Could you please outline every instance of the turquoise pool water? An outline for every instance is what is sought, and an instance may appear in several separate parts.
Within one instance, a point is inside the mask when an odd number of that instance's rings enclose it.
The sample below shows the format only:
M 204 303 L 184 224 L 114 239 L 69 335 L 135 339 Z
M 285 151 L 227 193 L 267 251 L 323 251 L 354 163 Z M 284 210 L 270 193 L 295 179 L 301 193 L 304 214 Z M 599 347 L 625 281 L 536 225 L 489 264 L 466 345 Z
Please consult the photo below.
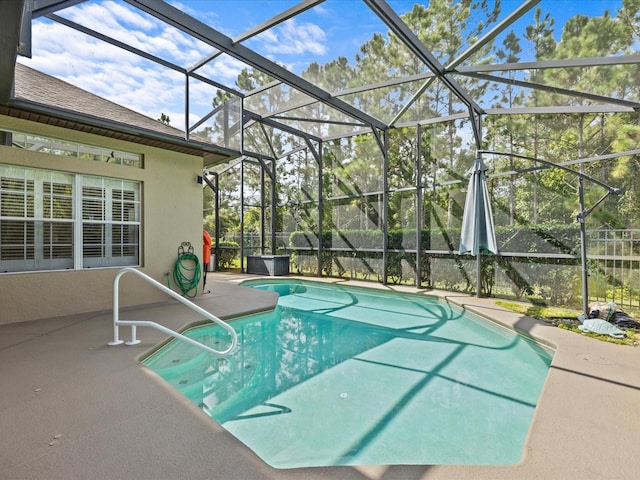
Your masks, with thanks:
M 236 319 L 230 322 L 238 333 L 239 345 L 230 355 L 219 357 L 174 340 L 145 360 L 146 364 L 260 456 L 267 463 L 276 468 L 315 466 L 371 464 L 506 465 L 518 463 L 553 353 L 531 341 L 440 300 L 420 295 L 404 294 L 321 283 L 270 279 L 242 283 L 246 286 L 279 292 L 280 296 L 276 311 Z M 186 334 L 210 345 L 227 343 L 227 333 L 217 326 L 207 325 L 188 330 Z

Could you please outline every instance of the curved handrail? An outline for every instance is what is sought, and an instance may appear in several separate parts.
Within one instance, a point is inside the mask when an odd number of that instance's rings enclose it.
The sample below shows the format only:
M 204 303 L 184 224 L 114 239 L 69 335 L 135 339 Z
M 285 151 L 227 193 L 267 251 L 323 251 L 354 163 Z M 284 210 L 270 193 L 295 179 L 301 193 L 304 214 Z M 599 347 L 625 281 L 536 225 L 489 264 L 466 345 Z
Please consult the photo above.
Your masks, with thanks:
M 136 326 L 146 326 L 158 329 L 162 332 L 196 346 L 216 355 L 223 355 L 233 350 L 237 344 L 237 333 L 230 325 L 209 312 L 196 305 L 192 302 L 140 271 L 132 267 L 125 267 L 114 277 L 113 302 L 113 311 L 114 341 L 107 343 L 110 345 L 118 345 L 124 343 L 119 338 L 119 325 L 130 325 L 132 333 L 131 340 L 125 344 L 130 345 L 134 345 L 141 342 L 136 337 Z M 225 350 L 217 350 L 186 336 L 176 332 L 155 322 L 138 320 L 119 320 L 119 282 L 121 277 L 127 273 L 133 273 L 149 283 L 211 321 L 219 325 L 229 332 L 231 336 L 231 344 Z

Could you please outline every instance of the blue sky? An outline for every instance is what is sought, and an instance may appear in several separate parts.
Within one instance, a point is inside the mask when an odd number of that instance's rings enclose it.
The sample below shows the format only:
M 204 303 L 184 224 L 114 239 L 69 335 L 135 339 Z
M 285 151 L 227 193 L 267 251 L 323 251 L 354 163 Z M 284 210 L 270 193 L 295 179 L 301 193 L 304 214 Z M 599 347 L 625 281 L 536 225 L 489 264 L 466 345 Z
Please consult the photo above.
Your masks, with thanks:
M 100 42 L 54 22 L 39 19 L 33 26 L 33 58 L 20 61 L 118 103 L 155 118 L 164 113 L 169 114 L 173 126 L 184 128 L 184 77 L 115 47 Z M 360 46 L 372 37 L 373 32 L 386 32 L 386 27 L 360 0 L 329 0 L 271 30 L 248 41 L 246 45 L 295 72 L 303 70 L 313 61 L 324 64 L 342 55 L 352 62 Z M 121 0 L 90 0 L 58 14 L 183 66 L 193 65 L 211 52 L 210 47 L 168 28 L 152 18 L 135 10 Z M 232 38 L 297 4 L 299 0 L 170 0 L 171 4 Z M 541 0 L 540 5 L 552 13 L 558 27 L 574 14 L 600 15 L 608 8 L 613 16 L 621 4 L 621 0 Z M 227 55 L 218 59 L 205 69 L 220 82 L 232 86 L 243 65 Z M 197 105 L 208 107 L 216 89 L 196 82 L 190 89 L 192 122 L 200 116 Z M 411 9 L 415 1 L 405 0 L 387 0 L 401 14 Z M 502 0 L 503 17 L 522 3 L 517 0 Z M 527 24 L 532 13 L 513 27 L 517 30 Z

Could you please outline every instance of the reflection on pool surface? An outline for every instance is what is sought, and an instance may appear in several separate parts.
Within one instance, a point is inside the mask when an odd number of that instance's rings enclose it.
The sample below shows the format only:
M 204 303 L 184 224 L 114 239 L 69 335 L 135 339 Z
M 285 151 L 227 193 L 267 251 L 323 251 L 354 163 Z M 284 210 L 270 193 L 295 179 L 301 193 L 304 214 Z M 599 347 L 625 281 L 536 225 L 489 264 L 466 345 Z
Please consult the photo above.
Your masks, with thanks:
M 258 454 L 267 463 L 277 468 L 337 465 L 376 464 L 507 465 L 520 461 L 527 433 L 553 354 L 535 343 L 440 300 L 416 294 L 404 294 L 314 282 L 269 279 L 242 283 L 246 286 L 279 292 L 278 307 L 273 311 L 230 321 L 238 335 L 239 345 L 229 356 L 216 356 L 179 341 L 172 341 L 145 360 L 146 364 Z M 209 345 L 228 342 L 227 333 L 218 326 L 204 325 L 185 333 Z

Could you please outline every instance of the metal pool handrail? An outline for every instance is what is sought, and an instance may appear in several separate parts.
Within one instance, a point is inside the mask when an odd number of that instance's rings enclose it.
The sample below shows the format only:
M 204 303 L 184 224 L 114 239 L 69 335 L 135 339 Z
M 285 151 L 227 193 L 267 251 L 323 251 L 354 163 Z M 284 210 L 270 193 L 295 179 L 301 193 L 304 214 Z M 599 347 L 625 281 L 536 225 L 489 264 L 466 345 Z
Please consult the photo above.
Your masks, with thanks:
M 131 340 L 125 343 L 128 345 L 134 345 L 141 342 L 136 337 L 136 326 L 146 326 L 154 328 L 175 338 L 179 339 L 217 355 L 224 355 L 234 349 L 237 343 L 237 334 L 233 328 L 227 323 L 178 294 L 137 269 L 130 267 L 125 267 L 114 277 L 113 300 L 113 314 L 114 340 L 107 345 L 119 345 L 124 342 L 119 337 L 119 325 L 131 325 Z M 228 331 L 231 336 L 231 343 L 229 347 L 224 350 L 217 350 L 186 336 L 176 332 L 155 322 L 138 320 L 119 320 L 119 284 L 120 278 L 126 273 L 134 273 L 149 283 L 213 322 L 221 326 Z

